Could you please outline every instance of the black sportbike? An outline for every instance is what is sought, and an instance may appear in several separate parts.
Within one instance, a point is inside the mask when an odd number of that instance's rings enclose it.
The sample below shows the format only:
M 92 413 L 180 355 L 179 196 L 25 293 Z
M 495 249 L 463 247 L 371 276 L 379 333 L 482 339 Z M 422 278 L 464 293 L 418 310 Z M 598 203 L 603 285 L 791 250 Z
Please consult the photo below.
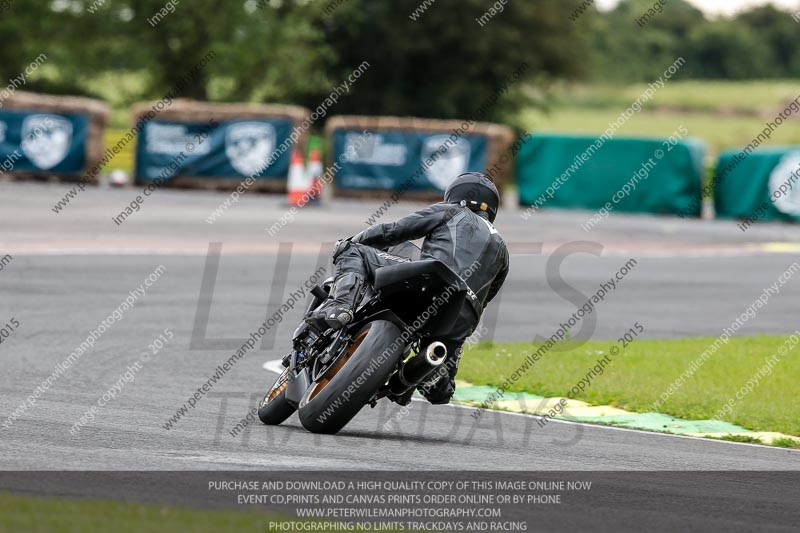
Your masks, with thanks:
M 409 242 L 390 248 L 389 253 L 413 260 L 376 269 L 373 282 L 364 284 L 352 322 L 342 329 L 321 331 L 304 321 L 293 333 L 293 350 L 282 361 L 284 369 L 258 406 L 258 415 L 263 424 L 279 425 L 297 410 L 302 424 L 310 432 L 333 434 L 339 431 L 366 405 L 374 407 L 379 399 L 389 396 L 400 397 L 416 386 L 445 361 L 447 353 L 444 344 L 437 342 L 421 345 L 425 340 L 450 332 L 466 299 L 474 300 L 475 296 L 462 279 L 445 264 L 436 260 L 417 260 L 420 250 Z M 327 299 L 333 278 L 312 290 L 305 316 Z

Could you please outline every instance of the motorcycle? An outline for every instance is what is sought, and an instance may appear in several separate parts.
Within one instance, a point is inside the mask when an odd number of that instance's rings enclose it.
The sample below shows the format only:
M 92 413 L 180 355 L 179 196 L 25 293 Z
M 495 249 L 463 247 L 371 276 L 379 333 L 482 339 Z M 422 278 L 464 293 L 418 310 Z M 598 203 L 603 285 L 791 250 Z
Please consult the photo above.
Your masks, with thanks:
M 451 330 L 465 301 L 475 301 L 475 295 L 452 269 L 438 260 L 418 260 L 419 248 L 409 242 L 390 248 L 389 253 L 409 259 L 408 263 L 400 263 L 377 268 L 372 283 L 365 283 L 359 296 L 353 320 L 344 328 L 321 331 L 304 321 L 294 331 L 291 352 L 282 359 L 284 369 L 259 404 L 258 416 L 265 425 L 279 425 L 297 411 L 303 427 L 314 433 L 336 434 L 367 404 L 374 408 L 380 398 L 401 398 L 444 363 L 447 353 L 445 345 L 436 341 L 421 345 L 427 339 L 445 334 Z M 305 315 L 323 303 L 329 294 L 334 278 L 330 278 L 312 289 Z

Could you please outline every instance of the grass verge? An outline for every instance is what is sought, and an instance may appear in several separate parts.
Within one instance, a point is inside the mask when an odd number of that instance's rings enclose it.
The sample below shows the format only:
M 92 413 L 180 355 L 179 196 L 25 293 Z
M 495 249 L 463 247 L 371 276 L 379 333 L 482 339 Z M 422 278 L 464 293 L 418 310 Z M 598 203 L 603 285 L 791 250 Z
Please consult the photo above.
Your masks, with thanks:
M 666 138 L 674 134 L 681 125 L 689 131 L 688 137 L 700 139 L 705 142 L 708 148 L 708 156 L 714 160 L 721 151 L 729 149 L 740 149 L 750 143 L 764 128 L 767 119 L 754 116 L 721 116 L 707 112 L 670 113 L 649 111 L 643 111 L 631 117 L 617 132 L 616 138 L 633 137 Z M 605 130 L 610 122 L 614 122 L 625 108 L 597 109 L 570 107 L 554 109 L 552 113 L 546 115 L 531 109 L 523 114 L 523 122 L 532 132 L 551 132 L 597 136 Z M 769 142 L 770 145 L 793 145 L 800 144 L 800 128 L 790 125 L 777 128 Z
M 709 358 L 675 392 L 662 402 L 658 411 L 676 417 L 692 420 L 713 419 L 730 398 L 736 401 L 730 413 L 718 418 L 755 431 L 771 431 L 800 436 L 800 395 L 796 394 L 797 384 L 800 380 L 800 349 L 790 350 L 753 389 L 737 401 L 736 394 L 765 364 L 765 359 L 774 356 L 788 337 L 770 336 L 732 338 Z M 573 398 L 595 405 L 609 405 L 635 412 L 648 412 L 670 386 L 715 340 L 710 337 L 672 340 L 636 340 L 612 359 L 612 363 L 582 392 Z M 614 342 L 602 341 L 567 341 L 553 348 L 511 386 L 508 392 L 527 392 L 549 397 L 566 396 L 610 349 Z M 517 370 L 527 355 L 539 348 L 536 343 L 481 343 L 465 353 L 460 366 L 459 377 L 473 384 L 499 386 Z
M 130 175 L 133 174 L 135 154 L 135 142 L 130 142 L 112 158 L 102 170 L 103 173 L 109 173 L 114 170 L 119 169 L 123 170 Z M 106 150 L 118 144 L 120 140 L 124 138 L 129 129 L 115 128 L 107 128 L 104 132 L 103 138 Z
M 184 508 L 162 505 L 71 499 L 21 496 L 0 492 L 0 531 L 35 533 L 105 533 L 109 531 L 116 533 L 137 533 L 142 532 L 175 533 L 215 533 L 220 531 L 255 532 L 262 533 L 269 530 L 269 522 L 289 520 L 284 517 L 250 511 L 214 511 Z
M 665 108 L 682 109 L 689 111 L 709 112 L 722 111 L 733 113 L 773 113 L 797 96 L 799 92 L 796 81 L 787 79 L 781 80 L 720 81 L 700 80 L 676 80 L 672 79 L 660 88 L 653 100 L 648 106 Z M 623 110 L 639 97 L 648 87 L 647 83 L 626 84 L 622 85 L 606 83 L 580 84 L 563 83 L 555 87 L 556 98 L 555 105 L 560 107 L 611 108 Z

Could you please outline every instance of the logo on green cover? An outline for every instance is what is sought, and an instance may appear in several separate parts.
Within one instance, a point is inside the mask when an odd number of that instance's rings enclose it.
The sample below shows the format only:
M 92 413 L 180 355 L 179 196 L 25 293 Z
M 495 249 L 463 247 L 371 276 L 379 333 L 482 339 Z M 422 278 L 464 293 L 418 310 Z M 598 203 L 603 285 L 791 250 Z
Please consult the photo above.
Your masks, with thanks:
M 770 175 L 769 183 L 770 198 L 777 210 L 785 214 L 795 216 L 800 216 L 800 151 L 794 151 L 785 155 L 774 169 Z

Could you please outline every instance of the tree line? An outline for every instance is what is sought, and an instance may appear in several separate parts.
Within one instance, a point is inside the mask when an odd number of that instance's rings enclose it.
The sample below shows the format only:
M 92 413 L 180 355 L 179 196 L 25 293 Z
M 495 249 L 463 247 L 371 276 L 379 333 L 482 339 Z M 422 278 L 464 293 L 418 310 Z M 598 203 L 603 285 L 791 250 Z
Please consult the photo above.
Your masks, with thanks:
M 487 9 L 485 0 L 438 0 L 419 15 L 420 0 L 190 0 L 172 0 L 167 11 L 163 0 L 51 0 L 39 2 L 13 2 L 0 19 L 0 74 L 4 80 L 16 77 L 34 57 L 45 52 L 49 61 L 25 89 L 51 93 L 97 96 L 98 79 L 112 85 L 124 77 L 129 82 L 115 94 L 122 102 L 161 97 L 177 80 L 212 49 L 218 55 L 182 96 L 204 100 L 291 103 L 314 108 L 365 60 L 372 66 L 337 104 L 336 114 L 389 114 L 444 118 L 462 117 L 499 92 L 518 66 L 528 64 L 522 83 L 516 83 L 486 112 L 486 119 L 512 122 L 523 107 L 548 105 L 548 88 L 554 80 L 630 82 L 652 80 L 679 56 L 688 61 L 679 78 L 735 80 L 800 77 L 800 26 L 790 14 L 767 6 L 746 11 L 733 18 L 708 19 L 684 0 L 622 0 L 613 11 L 602 12 L 585 0 L 509 0 L 502 10 L 481 26 L 477 22 Z

